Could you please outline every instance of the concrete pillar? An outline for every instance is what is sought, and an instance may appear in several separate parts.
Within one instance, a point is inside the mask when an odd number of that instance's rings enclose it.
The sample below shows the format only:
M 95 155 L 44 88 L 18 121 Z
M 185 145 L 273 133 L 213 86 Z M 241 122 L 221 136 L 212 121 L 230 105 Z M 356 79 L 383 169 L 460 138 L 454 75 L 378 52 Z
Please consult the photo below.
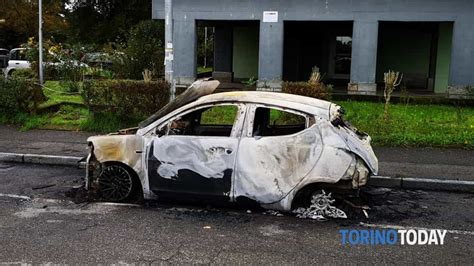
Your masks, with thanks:
M 197 41 L 196 36 L 196 25 L 195 20 L 189 19 L 182 19 L 178 20 L 174 19 L 174 28 L 173 32 L 174 40 L 174 75 L 177 85 L 190 85 L 196 78 L 196 61 L 197 57 L 196 52 Z
M 283 51 L 284 29 L 283 21 L 272 23 L 260 21 L 259 51 L 259 67 L 258 71 L 259 75 L 258 80 L 257 89 L 266 90 L 281 91 L 281 82 L 283 70 Z
M 228 25 L 222 26 L 215 26 L 214 43 L 214 66 L 213 77 L 218 80 L 222 82 L 232 82 L 233 75 L 232 70 L 232 58 L 233 36 L 233 31 L 232 26 Z
M 474 90 L 474 64 L 474 32 L 472 28 L 474 24 L 474 17 L 470 16 L 461 16 L 454 22 L 453 29 L 451 60 L 451 62 L 448 93 L 449 97 L 457 98 L 470 96 L 470 97 L 474 97 L 472 94 Z
M 376 95 L 376 87 L 375 78 L 376 74 L 377 54 L 378 30 L 378 21 L 367 21 L 355 20 L 353 26 L 352 49 L 351 69 L 350 78 L 350 82 L 348 85 L 348 94 L 365 94 Z

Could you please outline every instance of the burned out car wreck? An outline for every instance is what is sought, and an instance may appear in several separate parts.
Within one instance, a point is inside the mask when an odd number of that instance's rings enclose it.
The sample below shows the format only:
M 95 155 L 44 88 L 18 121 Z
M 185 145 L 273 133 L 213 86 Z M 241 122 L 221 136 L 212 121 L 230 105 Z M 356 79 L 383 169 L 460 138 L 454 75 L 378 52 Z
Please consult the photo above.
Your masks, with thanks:
M 248 91 L 212 93 L 219 86 L 219 81 L 201 80 L 191 85 L 185 92 L 135 128 L 104 136 L 96 136 L 88 139 L 90 152 L 87 158 L 87 169 L 85 188 L 99 194 L 103 199 L 111 201 L 125 201 L 138 193 L 145 199 L 155 199 L 161 195 L 178 195 L 182 197 L 203 197 L 225 202 L 251 201 L 267 209 L 289 211 L 295 208 L 296 200 L 324 188 L 331 190 L 356 190 L 366 184 L 371 175 L 377 174 L 378 162 L 370 145 L 370 137 L 346 125 L 343 120 L 341 108 L 335 104 L 317 99 L 281 93 Z

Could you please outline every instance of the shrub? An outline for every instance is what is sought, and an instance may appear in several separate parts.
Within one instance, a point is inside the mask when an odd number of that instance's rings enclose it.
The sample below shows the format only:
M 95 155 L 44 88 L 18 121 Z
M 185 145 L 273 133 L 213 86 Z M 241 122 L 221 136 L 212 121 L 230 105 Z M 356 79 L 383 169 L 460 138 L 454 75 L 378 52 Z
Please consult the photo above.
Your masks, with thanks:
M 28 79 L 15 78 L 7 80 L 0 78 L 0 113 L 10 118 L 19 113 L 35 113 L 37 108 L 38 104 L 44 101 L 45 97 L 40 86 L 35 84 L 34 80 Z
M 286 93 L 299 95 L 316 98 L 325 100 L 329 100 L 330 98 L 330 92 L 322 82 L 318 84 L 312 84 L 308 82 L 283 82 L 282 91 L 282 92 Z
M 32 79 L 36 78 L 36 75 L 31 68 L 26 68 L 28 69 L 16 69 L 12 74 L 12 78 L 17 79 Z
M 295 94 L 310 97 L 327 100 L 329 101 L 332 88 L 332 86 L 327 86 L 321 81 L 322 77 L 317 67 L 316 66 L 313 70 L 309 79 L 307 82 L 284 82 L 281 90 L 285 93 Z
M 164 27 L 163 22 L 150 20 L 141 22 L 132 28 L 129 35 L 126 43 L 114 56 L 112 68 L 118 77 L 123 78 L 141 80 L 144 69 L 149 69 L 152 73 L 154 77 L 159 77 L 163 75 L 164 49 Z
M 82 96 L 90 111 L 96 114 L 115 113 L 121 116 L 125 119 L 130 118 L 145 117 L 155 112 L 166 104 L 169 99 L 169 84 L 163 81 L 153 81 L 149 82 L 128 80 L 97 80 L 93 81 L 84 81 Z

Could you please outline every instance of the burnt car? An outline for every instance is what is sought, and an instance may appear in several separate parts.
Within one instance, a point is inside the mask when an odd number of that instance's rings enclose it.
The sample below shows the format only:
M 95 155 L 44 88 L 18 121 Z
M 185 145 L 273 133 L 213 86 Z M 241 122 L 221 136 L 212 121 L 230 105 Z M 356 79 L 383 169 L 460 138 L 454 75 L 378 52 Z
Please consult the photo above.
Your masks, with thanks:
M 337 105 L 324 100 L 276 92 L 244 91 L 213 93 L 220 82 L 212 80 L 199 80 L 191 85 L 187 90 L 137 127 L 104 136 L 95 136 L 88 139 L 90 153 L 87 158 L 86 189 L 97 192 L 103 199 L 111 201 L 125 201 L 139 194 L 145 199 L 155 199 L 161 196 L 170 196 L 214 199 L 221 202 L 254 202 L 264 208 L 285 211 L 295 208 L 295 202 L 324 189 L 329 190 L 354 191 L 367 184 L 368 178 L 378 172 L 378 162 L 370 145 L 370 137 L 349 126 L 343 121 L 341 108 Z

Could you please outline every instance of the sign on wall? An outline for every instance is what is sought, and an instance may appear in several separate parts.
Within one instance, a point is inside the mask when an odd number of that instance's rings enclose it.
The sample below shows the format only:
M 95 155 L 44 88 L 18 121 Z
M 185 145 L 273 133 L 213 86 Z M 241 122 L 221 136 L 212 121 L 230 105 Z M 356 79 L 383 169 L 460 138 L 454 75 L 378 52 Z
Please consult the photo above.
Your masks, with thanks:
M 278 11 L 264 11 L 263 14 L 263 22 L 278 22 Z

